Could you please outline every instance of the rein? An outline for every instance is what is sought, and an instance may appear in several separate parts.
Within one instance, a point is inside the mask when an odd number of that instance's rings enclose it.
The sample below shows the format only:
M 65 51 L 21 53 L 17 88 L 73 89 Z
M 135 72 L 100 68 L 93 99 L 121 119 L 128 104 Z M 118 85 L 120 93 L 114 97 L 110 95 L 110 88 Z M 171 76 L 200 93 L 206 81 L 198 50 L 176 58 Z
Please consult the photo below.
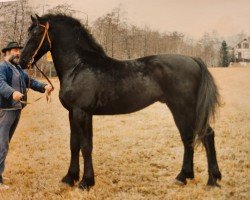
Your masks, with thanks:
M 53 91 L 54 89 L 54 87 L 52 83 L 49 79 L 47 75 L 35 64 L 33 63 L 34 61 L 34 59 L 41 47 L 44 42 L 45 38 L 47 38 L 50 47 L 50 51 L 52 47 L 50 38 L 48 32 L 49 28 L 49 24 L 47 21 L 46 25 L 40 24 L 38 25 L 44 28 L 44 32 L 41 40 L 37 48 L 31 58 L 31 59 L 28 64 L 28 70 L 31 70 L 31 67 L 32 69 L 34 65 L 38 70 L 49 83 L 51 85 L 52 89 Z M 47 102 L 49 102 L 50 96 L 50 94 L 46 93 L 46 98 Z M 30 76 L 29 79 L 27 94 L 28 93 L 30 86 Z M 25 101 L 22 101 L 20 100 L 21 103 L 26 104 L 31 104 Z M 40 97 L 33 102 L 35 102 L 41 99 L 43 97 Z

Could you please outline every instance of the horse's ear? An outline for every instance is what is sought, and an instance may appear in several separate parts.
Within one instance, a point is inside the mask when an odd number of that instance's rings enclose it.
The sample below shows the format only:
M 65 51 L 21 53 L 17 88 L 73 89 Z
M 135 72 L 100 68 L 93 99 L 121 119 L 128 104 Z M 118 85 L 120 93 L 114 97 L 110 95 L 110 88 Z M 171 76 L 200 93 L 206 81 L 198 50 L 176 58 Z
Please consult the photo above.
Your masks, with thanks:
M 38 20 L 35 16 L 34 18 L 31 14 L 31 17 L 32 23 L 37 25 L 38 24 L 39 24 Z
M 30 16 L 33 23 L 37 22 L 36 21 L 36 18 L 31 15 L 32 16 Z
M 41 22 L 41 17 L 39 17 L 36 13 L 35 15 L 36 17 L 38 22 Z

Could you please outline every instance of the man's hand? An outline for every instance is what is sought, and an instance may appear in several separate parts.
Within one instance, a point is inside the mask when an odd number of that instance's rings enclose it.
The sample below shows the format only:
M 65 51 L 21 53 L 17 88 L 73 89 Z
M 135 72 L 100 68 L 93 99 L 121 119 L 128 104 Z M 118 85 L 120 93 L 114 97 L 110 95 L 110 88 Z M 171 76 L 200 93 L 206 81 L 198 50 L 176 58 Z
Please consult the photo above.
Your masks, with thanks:
M 44 87 L 46 91 L 46 92 L 49 96 L 50 94 L 53 90 L 52 86 L 48 84 L 49 85 L 47 85 Z
M 24 95 L 18 91 L 14 91 L 12 95 L 12 98 L 16 101 L 20 101 Z

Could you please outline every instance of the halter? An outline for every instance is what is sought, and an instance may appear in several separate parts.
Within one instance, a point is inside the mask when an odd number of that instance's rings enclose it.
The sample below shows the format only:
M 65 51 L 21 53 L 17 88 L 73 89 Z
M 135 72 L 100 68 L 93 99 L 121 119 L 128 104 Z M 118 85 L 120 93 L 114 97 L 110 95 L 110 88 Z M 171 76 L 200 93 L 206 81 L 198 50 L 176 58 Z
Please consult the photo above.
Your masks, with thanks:
M 33 65 L 34 59 L 41 47 L 44 41 L 46 36 L 47 36 L 47 39 L 49 43 L 50 49 L 51 51 L 52 44 L 51 46 L 51 42 L 48 32 L 49 28 L 49 24 L 50 23 L 46 22 L 46 25 L 40 24 L 38 25 L 44 28 L 44 32 L 41 40 L 38 47 L 35 51 L 29 62 L 29 64 L 28 68 L 29 68 Z
M 50 23 L 46 22 L 46 25 L 40 24 L 38 25 L 44 28 L 44 32 L 41 40 L 38 46 L 30 60 L 28 64 L 28 70 L 29 70 L 33 67 L 31 66 L 35 66 L 38 70 L 45 78 L 48 81 L 52 88 L 52 90 L 54 90 L 54 86 L 53 85 L 49 79 L 46 75 L 37 65 L 33 63 L 34 61 L 34 59 L 41 47 L 44 42 L 45 38 L 46 37 L 48 41 L 50 47 L 50 51 L 52 47 L 50 38 L 48 32 L 49 28 L 49 24 Z M 49 94 L 46 94 L 46 98 L 48 102 L 49 99 Z M 27 93 L 28 93 L 30 86 L 30 77 L 29 79 L 29 83 L 28 83 L 29 85 Z M 29 104 L 28 103 L 28 102 L 21 101 L 21 103 Z M 36 101 L 40 99 L 40 98 L 36 100 Z

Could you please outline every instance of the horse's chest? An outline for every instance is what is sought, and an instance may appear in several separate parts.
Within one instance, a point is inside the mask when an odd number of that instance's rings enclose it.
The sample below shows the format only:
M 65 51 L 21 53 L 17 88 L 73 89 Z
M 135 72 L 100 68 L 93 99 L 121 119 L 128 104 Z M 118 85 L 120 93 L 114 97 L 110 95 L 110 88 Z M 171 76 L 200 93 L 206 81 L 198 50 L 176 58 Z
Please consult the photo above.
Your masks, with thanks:
M 59 98 L 62 103 L 64 107 L 70 107 L 68 106 L 72 105 L 73 97 L 72 98 L 73 93 L 72 89 L 68 86 L 64 86 L 60 88 L 59 94 Z
M 94 100 L 95 96 L 95 90 L 93 87 L 93 83 L 89 84 L 90 83 L 83 83 L 78 82 L 80 83 L 74 83 L 62 84 L 60 89 L 59 96 L 61 102 L 64 107 L 68 109 L 75 107 L 78 107 L 84 109 L 88 109 L 89 111 L 93 105 Z

